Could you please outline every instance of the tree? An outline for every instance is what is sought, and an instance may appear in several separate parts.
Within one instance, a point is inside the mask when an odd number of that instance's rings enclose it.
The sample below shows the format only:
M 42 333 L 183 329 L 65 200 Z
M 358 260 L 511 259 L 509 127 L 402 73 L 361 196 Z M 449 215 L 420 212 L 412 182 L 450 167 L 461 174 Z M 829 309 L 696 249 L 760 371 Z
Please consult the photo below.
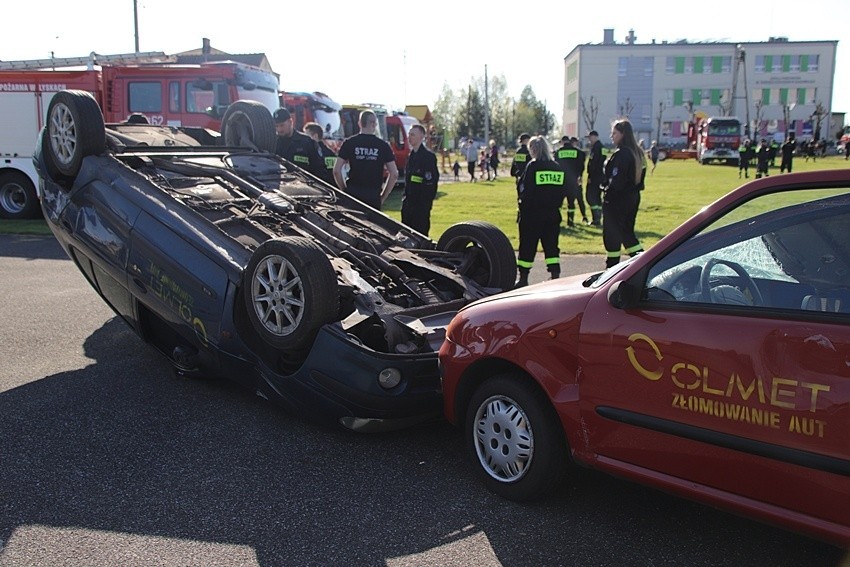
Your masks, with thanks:
M 456 125 L 458 121 L 459 106 L 459 98 L 447 83 L 444 83 L 442 90 L 434 105 L 432 113 L 435 127 L 443 138 L 445 144 L 446 142 L 457 138 Z
M 597 118 L 599 107 L 599 102 L 592 94 L 587 105 L 585 102 L 584 97 L 580 98 L 580 103 L 583 119 L 588 132 L 595 130 L 595 123 Z
M 656 139 L 660 145 L 661 137 L 661 132 L 662 116 L 665 109 L 665 105 L 664 101 L 659 101 L 658 107 L 658 111 L 656 121 L 657 125 L 656 132 Z
M 531 134 L 540 134 L 547 135 L 554 125 L 555 120 L 553 114 L 548 111 L 545 104 L 537 99 L 531 86 L 527 85 L 523 90 L 518 101 L 515 106 L 514 114 L 515 120 L 515 131 L 518 133 L 523 132 L 527 132 Z
M 480 92 L 476 86 L 471 85 L 467 88 L 465 101 L 461 103 L 457 117 L 456 126 L 457 137 L 468 136 L 481 138 L 484 134 L 484 109 L 483 100 Z
M 628 96 L 624 101 L 619 108 L 621 118 L 629 119 L 631 113 L 634 109 L 635 105 L 631 102 Z

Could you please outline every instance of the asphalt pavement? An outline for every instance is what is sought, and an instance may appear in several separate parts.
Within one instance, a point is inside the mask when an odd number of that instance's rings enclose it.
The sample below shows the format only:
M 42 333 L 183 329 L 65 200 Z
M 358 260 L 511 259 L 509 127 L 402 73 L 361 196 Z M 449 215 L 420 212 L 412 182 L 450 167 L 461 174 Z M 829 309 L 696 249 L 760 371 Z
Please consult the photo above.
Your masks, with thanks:
M 360 435 L 316 426 L 228 382 L 194 380 L 174 376 L 166 360 L 144 343 L 101 301 L 51 237 L 0 237 L 0 567 L 229 566 L 371 565 L 392 566 L 710 565 L 831 566 L 848 560 L 836 547 L 591 471 L 576 469 L 559 492 L 541 503 L 522 505 L 500 499 L 483 489 L 465 461 L 461 436 L 444 421 L 384 435 Z M 564 275 L 599 270 L 604 262 L 600 257 L 564 257 Z M 541 261 L 531 273 L 545 280 L 546 273 Z

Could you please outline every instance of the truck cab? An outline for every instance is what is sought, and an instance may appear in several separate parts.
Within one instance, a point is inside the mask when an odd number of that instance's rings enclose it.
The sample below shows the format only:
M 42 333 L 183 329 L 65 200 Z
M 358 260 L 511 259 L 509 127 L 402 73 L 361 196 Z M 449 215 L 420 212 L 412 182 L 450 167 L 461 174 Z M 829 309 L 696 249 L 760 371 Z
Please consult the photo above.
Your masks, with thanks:
M 407 163 L 411 150 L 408 135 L 411 127 L 419 122 L 415 117 L 402 113 L 393 113 L 393 115 L 387 117 L 388 140 L 393 151 L 400 178 L 403 181 Z

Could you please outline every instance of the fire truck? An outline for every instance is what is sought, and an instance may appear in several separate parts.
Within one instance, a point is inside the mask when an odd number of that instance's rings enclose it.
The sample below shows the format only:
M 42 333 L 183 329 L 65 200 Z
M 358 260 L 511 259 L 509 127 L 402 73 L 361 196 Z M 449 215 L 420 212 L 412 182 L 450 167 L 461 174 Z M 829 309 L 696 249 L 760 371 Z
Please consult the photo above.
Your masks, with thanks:
M 698 125 L 696 142 L 697 160 L 704 165 L 714 161 L 720 161 L 730 164 L 737 165 L 739 160 L 739 147 L 741 143 L 741 123 L 739 119 L 734 117 L 708 117 Z
M 131 118 L 155 124 L 209 129 L 211 137 L 216 137 L 227 106 L 238 99 L 260 101 L 272 112 L 279 107 L 279 82 L 275 74 L 260 68 L 231 61 L 196 64 L 175 64 L 176 58 L 160 52 L 102 55 L 92 52 L 90 56 L 19 61 L 0 61 L 0 113 L 4 126 L 0 131 L 0 218 L 12 219 L 37 217 L 40 213 L 37 190 L 37 178 L 31 157 L 51 99 L 59 90 L 76 89 L 92 92 L 100 105 L 106 122 L 121 122 Z
M 315 122 L 322 126 L 325 133 L 324 137 L 331 146 L 333 140 L 337 140 L 341 122 L 340 115 L 341 105 L 322 92 L 280 92 L 280 106 L 288 109 L 293 117 L 294 126 L 298 131 L 302 131 L 305 124 L 309 122 Z

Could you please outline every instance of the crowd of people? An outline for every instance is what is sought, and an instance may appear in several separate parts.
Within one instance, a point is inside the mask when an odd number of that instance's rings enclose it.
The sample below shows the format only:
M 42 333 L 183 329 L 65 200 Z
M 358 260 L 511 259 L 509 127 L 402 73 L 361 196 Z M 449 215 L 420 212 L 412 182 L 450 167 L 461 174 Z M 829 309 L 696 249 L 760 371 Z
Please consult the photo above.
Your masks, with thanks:
M 601 227 L 607 268 L 617 264 L 623 254 L 634 256 L 644 250 L 635 232 L 635 225 L 649 162 L 654 173 L 659 155 L 656 141 L 645 151 L 628 119 L 613 122 L 610 135 L 614 148 L 606 157 L 597 131 L 593 130 L 587 135 L 588 149 L 584 150 L 576 137 L 563 136 L 558 147 L 553 149 L 545 137 L 520 134 L 509 172 L 515 181 L 518 207 L 517 219 L 519 235 L 517 288 L 527 285 L 538 246 L 542 247 L 545 266 L 552 279 L 560 276 L 560 253 L 558 242 L 563 221 L 561 210 L 566 200 L 566 227 L 575 228 L 577 213 L 582 224 Z M 373 111 L 364 109 L 359 118 L 359 133 L 345 139 L 336 155 L 325 142 L 321 125 L 308 122 L 299 133 L 287 108 L 280 108 L 274 114 L 277 135 L 276 154 L 379 211 L 394 188 L 399 176 L 391 146 L 377 135 L 378 119 Z M 404 176 L 404 192 L 401 208 L 401 222 L 424 235 L 429 235 L 431 212 L 440 177 L 436 156 L 424 143 L 427 137 L 426 129 L 417 123 L 408 134 L 411 150 Z M 749 167 L 754 163 L 756 179 L 768 175 L 778 156 L 780 160 L 780 173 L 791 172 L 795 155 L 815 160 L 823 151 L 814 140 L 797 141 L 791 132 L 782 145 L 762 138 L 757 145 L 746 139 L 739 149 L 739 177 L 749 178 Z M 495 141 L 480 145 L 470 138 L 460 148 L 461 157 L 466 160 L 469 182 L 498 179 L 501 154 Z M 455 181 L 460 181 L 461 163 L 456 160 L 452 167 Z

